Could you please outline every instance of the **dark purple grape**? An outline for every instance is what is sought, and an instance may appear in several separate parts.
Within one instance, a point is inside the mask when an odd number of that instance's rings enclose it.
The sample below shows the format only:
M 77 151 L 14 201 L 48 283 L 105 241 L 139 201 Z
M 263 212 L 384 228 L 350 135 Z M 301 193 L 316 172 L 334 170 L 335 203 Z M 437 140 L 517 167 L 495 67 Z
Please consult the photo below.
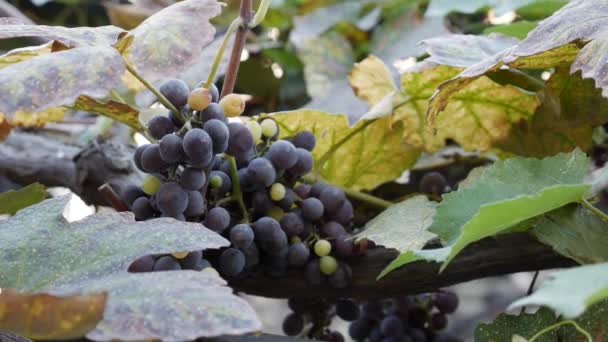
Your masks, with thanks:
M 153 267 L 153 271 L 162 271 L 177 270 L 181 270 L 181 266 L 179 262 L 174 258 L 171 256 L 163 256 L 159 258 L 158 258 L 155 263 Z
M 230 230 L 230 240 L 233 245 L 234 246 L 240 249 L 244 249 L 253 243 L 255 236 L 252 228 L 247 224 L 239 224 L 235 226 Z
M 202 194 L 198 191 L 188 191 L 188 204 L 183 216 L 190 217 L 202 216 L 205 212 L 207 207 L 206 201 Z
M 377 301 L 370 301 L 365 303 L 364 303 L 361 308 L 364 315 L 371 318 L 377 319 L 382 318 L 383 314 L 383 307 L 381 303 Z
M 233 248 L 228 248 L 221 253 L 219 259 L 219 269 L 220 273 L 226 276 L 230 277 L 234 277 L 240 274 L 244 270 L 246 263 L 245 256 L 240 250 Z
M 224 123 L 228 123 L 224 111 L 223 107 L 216 103 L 210 103 L 208 107 L 199 113 L 199 118 L 202 122 L 206 122 L 215 119 L 220 121 Z
M 289 336 L 295 336 L 301 333 L 303 329 L 304 325 L 304 319 L 299 315 L 294 313 L 290 313 L 285 319 L 282 326 L 284 333 Z
M 190 95 L 190 90 L 187 84 L 181 80 L 177 79 L 170 79 L 165 81 L 160 85 L 159 90 L 162 95 L 172 104 L 179 109 L 187 104 L 189 93 Z
M 346 200 L 346 197 L 343 190 L 334 187 L 329 186 L 324 189 L 319 196 L 319 200 L 323 203 L 326 213 L 330 214 L 336 212 L 340 210 Z
M 300 205 L 302 212 L 302 217 L 307 220 L 314 221 L 319 220 L 323 216 L 324 210 L 323 203 L 322 205 L 321 201 L 315 198 L 309 198 L 302 201 Z
M 338 269 L 328 277 L 329 282 L 333 288 L 344 288 L 349 286 L 351 282 L 352 278 L 352 270 L 348 264 L 344 263 L 340 263 Z
M 147 220 L 154 217 L 155 211 L 151 206 L 148 197 L 139 197 L 133 202 L 132 207 L 132 211 L 136 219 L 136 220 L 140 221 Z
M 146 145 L 139 146 L 134 153 L 133 159 L 134 163 L 138 169 L 145 172 L 141 163 L 141 160 L 143 153 L 147 148 L 148 147 L 152 145 L 150 144 L 144 144 Z
M 304 223 L 299 213 L 297 212 L 288 212 L 281 218 L 280 223 L 281 227 L 288 237 L 296 236 L 302 233 L 304 229 Z
M 183 140 L 183 148 L 185 153 L 192 162 L 197 166 L 201 168 L 207 168 L 212 162 L 214 154 L 213 153 L 213 143 L 211 138 L 207 132 L 201 129 L 196 128 L 187 132 Z
M 212 96 L 212 102 L 218 102 L 220 99 L 220 94 L 218 89 L 216 85 L 212 83 L 208 90 L 211 92 Z
M 126 206 L 132 207 L 132 205 L 135 201 L 137 199 L 140 197 L 145 197 L 146 195 L 140 187 L 135 185 L 130 184 L 126 186 L 125 186 L 122 192 L 121 193 L 121 199 L 128 205 Z
M 153 138 L 158 139 L 162 139 L 165 135 L 170 134 L 174 132 L 176 128 L 171 119 L 165 116 L 160 116 L 160 115 L 152 118 L 148 123 L 148 130 Z
M 381 342 L 383 337 L 380 331 L 380 327 L 376 327 L 372 329 L 369 336 L 369 341 L 372 342 Z
M 404 327 L 402 322 L 399 317 L 392 315 L 387 316 L 381 321 L 380 328 L 382 335 L 387 336 L 402 336 L 404 333 Z
M 179 261 L 182 267 L 182 269 L 186 269 L 190 270 L 201 271 L 204 267 L 205 265 L 203 257 L 203 252 L 201 251 L 194 251 L 189 253 L 188 254 L 185 258 L 184 258 Z
M 310 152 L 304 149 L 300 148 L 296 148 L 296 154 L 298 158 L 296 164 L 291 168 L 287 171 L 292 175 L 298 177 L 302 176 L 306 174 L 312 170 L 314 163 L 313 157 Z
M 332 331 L 327 334 L 321 337 L 320 339 L 321 341 L 332 342 L 343 342 L 345 341 L 344 336 L 340 333 L 336 331 Z
M 156 195 L 157 205 L 160 211 L 166 216 L 177 218 L 184 213 L 188 205 L 188 194 L 176 182 L 168 182 L 161 185 Z
M 230 225 L 230 216 L 229 212 L 225 209 L 221 207 L 215 207 L 208 212 L 206 216 L 204 221 L 204 225 L 208 228 L 216 232 L 221 233 Z
M 326 183 L 320 182 L 316 182 L 318 183 L 314 183 L 311 187 L 310 194 L 310 196 L 314 197 L 319 198 L 322 192 L 325 188 L 329 187 L 330 186 Z
M 260 237 L 260 247 L 266 252 L 275 255 L 281 253 L 282 251 L 286 251 L 285 249 L 288 245 L 287 235 L 280 229 L 273 229 L 270 234 L 271 235 L 265 236 Z
M 434 331 L 437 331 L 442 330 L 446 328 L 448 323 L 446 315 L 442 313 L 435 313 L 430 317 L 429 324 L 429 328 Z
M 341 208 L 335 213 L 329 215 L 330 219 L 332 219 L 344 225 L 347 225 L 353 220 L 354 216 L 354 210 L 352 204 L 349 200 L 346 200 L 343 204 Z
M 215 119 L 211 119 L 203 125 L 203 129 L 208 133 L 212 140 L 213 144 L 213 154 L 219 154 L 225 152 L 228 146 L 229 137 L 229 133 L 228 126 L 223 122 L 219 120 Z
M 294 190 L 295 194 L 301 199 L 305 199 L 309 197 L 311 192 L 311 186 L 307 184 L 301 184 L 294 188 Z
M 212 171 L 210 174 L 210 184 L 211 188 L 215 190 L 216 194 L 220 197 L 224 197 L 226 194 L 232 190 L 232 184 L 231 179 L 227 174 L 222 171 Z
M 441 312 L 445 314 L 450 314 L 456 311 L 458 307 L 459 302 L 458 297 L 455 293 L 449 292 L 438 292 L 434 297 L 433 303 L 439 310 Z
M 185 154 L 183 148 L 183 143 L 182 139 L 178 136 L 174 134 L 167 134 L 160 140 L 159 145 L 160 153 L 161 157 L 166 163 L 171 164 L 182 162 L 185 158 Z
M 408 322 L 411 327 L 415 328 L 419 328 L 423 329 L 427 320 L 427 310 L 419 306 L 413 306 L 415 307 L 411 307 L 408 311 Z
M 260 253 L 258 248 L 254 242 L 247 247 L 243 249 L 242 250 L 246 258 L 246 267 L 248 268 L 256 265 L 259 264 L 260 258 Z
M 293 139 L 293 143 L 295 147 L 302 148 L 306 150 L 311 151 L 313 150 L 316 144 L 316 138 L 312 132 L 308 131 L 303 131 L 296 134 L 296 135 Z
M 170 165 L 163 160 L 160 153 L 160 149 L 158 144 L 154 144 L 146 148 L 142 155 L 141 160 L 141 164 L 144 170 L 149 173 L 155 173 L 167 169 Z
M 285 211 L 290 210 L 295 202 L 296 198 L 295 194 L 292 189 L 288 188 L 287 187 L 284 198 L 282 199 L 277 203 L 279 207 Z
M 291 168 L 295 165 L 298 160 L 296 149 L 293 144 L 288 141 L 284 140 L 280 140 L 273 143 L 270 147 L 266 155 L 266 156 L 272 163 L 277 169 L 283 169 L 283 170 Z
M 342 319 L 346 321 L 354 321 L 358 319 L 360 315 L 359 307 L 357 303 L 350 299 L 341 299 L 336 302 L 336 314 Z
M 184 189 L 189 190 L 195 191 L 201 189 L 204 185 L 206 181 L 206 176 L 204 171 L 200 169 L 187 167 L 181 172 L 180 179 L 180 183 Z
M 440 195 L 444 193 L 447 186 L 447 181 L 445 177 L 441 173 L 437 172 L 430 172 L 425 174 L 421 179 L 419 184 L 419 188 L 420 192 L 429 194 Z
M 322 232 L 326 237 L 335 238 L 346 234 L 346 231 L 342 225 L 334 221 L 331 221 L 324 223 L 321 229 Z
M 305 276 L 306 280 L 309 285 L 320 285 L 326 282 L 326 276 L 321 272 L 319 259 L 315 259 L 308 262 L 306 266 L 305 272 Z
M 353 340 L 358 341 L 364 341 L 369 335 L 371 331 L 373 324 L 366 318 L 362 317 L 354 322 L 349 326 L 349 334 Z
M 155 258 L 151 255 L 147 255 L 137 259 L 129 266 L 128 271 L 133 273 L 150 272 L 152 271 L 155 263 Z
M 249 163 L 248 170 L 248 175 L 252 182 L 259 183 L 266 187 L 267 187 L 273 184 L 276 178 L 276 172 L 272 164 L 268 159 L 262 158 L 255 158 Z
M 248 152 L 253 148 L 254 144 L 253 136 L 248 128 L 244 125 L 240 123 L 233 122 L 228 124 L 229 132 L 229 140 L 228 147 L 226 151 L 229 154 L 233 156 L 242 155 Z
M 268 195 L 267 191 L 257 191 L 252 194 L 251 200 L 251 205 L 253 209 L 255 214 L 258 216 L 266 215 L 272 209 L 273 205 L 272 201 Z
M 288 257 L 288 261 L 290 266 L 295 267 L 302 267 L 306 265 L 310 256 L 310 251 L 307 245 L 303 243 L 297 243 L 289 246 Z
M 171 118 L 172 123 L 178 128 L 180 128 L 183 126 L 184 122 L 183 122 L 178 118 L 176 114 L 171 111 L 169 111 L 168 116 L 170 120 Z M 182 110 L 182 114 L 185 116 L 187 116 L 189 111 L 189 107 L 187 104 Z
M 346 234 L 345 234 L 336 238 L 335 244 L 335 248 L 338 256 L 341 257 L 349 257 L 353 255 L 355 247 L 354 243 L 354 239 L 350 236 Z

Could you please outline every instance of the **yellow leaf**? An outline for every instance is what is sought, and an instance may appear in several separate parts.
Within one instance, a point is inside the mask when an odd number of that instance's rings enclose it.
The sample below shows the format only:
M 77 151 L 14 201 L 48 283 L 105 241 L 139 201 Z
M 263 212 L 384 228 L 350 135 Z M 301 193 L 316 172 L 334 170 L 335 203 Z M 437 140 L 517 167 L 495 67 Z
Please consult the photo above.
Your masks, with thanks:
M 93 98 L 86 96 L 80 96 L 74 105 L 74 108 L 90 112 L 109 117 L 115 120 L 125 124 L 134 129 L 135 131 L 142 132 L 144 128 L 139 119 L 140 110 L 127 104 L 118 102 L 111 100 L 106 103 L 101 102 Z
M 392 79 L 391 73 L 383 62 L 377 57 L 371 55 L 360 63 L 356 63 L 349 76 L 349 80 L 356 95 L 363 100 L 369 103 L 373 106 L 379 102 L 390 93 L 398 90 Z
M 58 107 L 48 109 L 41 112 L 32 113 L 19 110 L 15 114 L 10 122 L 7 122 L 5 114 L 0 112 L 0 141 L 7 137 L 13 127 L 40 127 L 49 122 L 54 122 L 63 120 L 63 118 L 67 110 L 66 108 Z

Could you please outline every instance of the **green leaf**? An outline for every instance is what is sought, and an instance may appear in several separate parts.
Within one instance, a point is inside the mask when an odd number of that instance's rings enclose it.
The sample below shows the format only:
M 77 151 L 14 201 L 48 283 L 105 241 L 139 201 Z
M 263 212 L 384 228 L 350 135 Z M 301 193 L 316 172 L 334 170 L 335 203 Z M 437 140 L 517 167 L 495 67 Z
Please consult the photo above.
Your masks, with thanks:
M 432 0 L 426 13 L 427 16 L 431 16 L 442 17 L 453 11 L 464 13 L 473 13 L 480 9 L 487 7 L 494 8 L 495 12 L 500 15 L 510 11 L 534 1 L 535 0 L 462 0 L 458 1 L 448 0 Z
M 19 190 L 15 191 L 12 190 L 0 193 L 0 214 L 6 214 L 13 215 L 18 211 L 22 209 L 38 203 L 44 200 L 46 197 L 45 187 L 38 183 L 33 183 Z
M 559 253 L 565 256 L 573 259 L 582 264 L 608 262 L 608 251 L 606 247 L 608 244 L 608 224 L 601 218 L 584 207 L 576 205 L 570 205 L 550 212 L 532 221 L 533 228 L 532 232 L 540 241 L 553 247 Z
M 156 13 L 145 20 L 129 34 L 135 39 L 125 55 L 134 65 L 138 72 L 142 74 L 149 82 L 154 82 L 167 77 L 174 77 L 184 72 L 195 63 L 205 47 L 213 41 L 215 29 L 208 20 L 220 14 L 222 5 L 216 0 L 184 0 L 176 3 Z M 211 59 L 207 63 L 212 64 Z
M 580 326 L 594 337 L 594 341 L 602 341 L 606 339 L 606 335 L 608 332 L 608 301 L 605 300 L 588 307 L 582 315 L 575 320 Z M 559 330 L 564 341 L 578 341 L 584 338 L 579 331 L 575 329 L 570 325 L 565 325 Z
M 520 21 L 509 24 L 493 26 L 489 27 L 484 30 L 484 34 L 488 35 L 494 33 L 502 34 L 520 39 L 525 39 L 528 33 L 535 28 L 538 24 L 538 22 L 523 20 L 525 21 Z
M 143 132 L 145 129 L 139 119 L 140 110 L 127 104 L 118 102 L 111 100 L 105 103 L 102 102 L 87 96 L 80 96 L 72 107 L 75 109 L 81 110 L 109 117 L 130 127 L 137 132 Z
M 582 266 L 565 270 L 557 271 L 551 274 L 549 279 L 543 282 L 539 288 L 532 294 L 516 301 L 510 305 L 509 310 L 518 308 L 523 306 L 536 305 L 547 306 L 566 318 L 573 318 L 582 315 L 588 307 L 608 297 L 608 263 L 590 265 Z
M 579 149 L 574 152 L 544 159 L 516 158 L 496 162 L 492 165 L 483 169 L 476 178 L 460 186 L 457 191 L 446 194 L 437 209 L 433 225 L 428 229 L 449 244 L 444 248 L 405 253 L 395 260 L 382 272 L 382 276 L 407 263 L 422 259 L 444 262 L 441 269 L 445 269 L 450 261 L 466 246 L 481 239 L 498 234 L 522 222 L 573 202 L 581 200 L 589 187 L 584 181 L 589 161 Z
M 516 14 L 521 17 L 527 20 L 540 20 L 550 16 L 557 11 L 567 4 L 570 0 L 537 0 L 529 4 L 521 7 L 516 10 Z
M 229 242 L 217 234 L 195 223 L 188 223 L 165 218 L 136 223 L 131 213 L 97 213 L 77 222 L 68 223 L 61 214 L 69 199 L 67 196 L 48 200 L 22 210 L 8 220 L 0 221 L 0 288 L 11 288 L 20 292 L 47 293 L 55 295 L 72 295 L 105 292 L 109 295 L 104 319 L 89 336 L 95 339 L 145 340 L 152 339 L 184 340 L 257 330 L 261 326 L 250 307 L 241 299 L 233 295 L 216 273 L 182 271 L 178 272 L 157 272 L 145 275 L 128 273 L 127 268 L 133 260 L 144 255 L 199 250 L 227 246 Z M 217 302 L 208 298 L 221 298 Z M 165 323 L 178 321 L 178 325 Z M 175 321 L 165 317 L 176 317 Z
M 512 315 L 504 313 L 499 315 L 492 323 L 486 324 L 480 323 L 475 330 L 474 337 L 475 342 L 488 342 L 511 341 L 513 335 L 519 335 L 527 339 L 529 339 L 539 331 L 555 323 L 557 319 L 554 313 L 550 310 L 546 308 L 542 308 L 533 314 L 524 313 L 517 315 Z M 540 336 L 536 341 L 541 342 L 552 342 L 557 340 L 557 331 L 554 330 Z
M 8 114 L 9 122 L 13 114 L 20 110 L 30 112 L 36 112 L 55 107 L 73 104 L 80 95 L 85 95 L 96 98 L 106 97 L 110 89 L 118 87 L 121 83 L 121 76 L 126 70 L 122 56 L 113 47 L 83 47 L 54 53 L 41 55 L 0 69 L 0 112 Z
M 59 26 L 33 25 L 19 24 L 12 22 L 0 21 L 0 39 L 14 38 L 19 37 L 40 37 L 45 38 L 59 42 L 68 47 L 103 46 L 111 46 L 117 43 L 126 33 L 123 29 L 113 26 L 89 27 L 82 27 L 70 28 Z
M 402 139 L 403 129 L 400 125 L 390 127 L 389 117 L 370 121 L 360 121 L 354 127 L 350 127 L 346 116 L 310 110 L 287 111 L 273 114 L 281 129 L 281 137 L 292 136 L 303 130 L 309 130 L 316 136 L 317 144 L 313 152 L 315 163 L 315 171 L 326 180 L 335 184 L 356 190 L 373 189 L 382 183 L 396 179 L 418 159 L 419 151 L 403 143 Z
M 403 252 L 420 250 L 425 244 L 436 236 L 427 230 L 432 224 L 436 209 L 436 203 L 428 200 L 425 196 L 420 195 L 411 198 L 388 208 L 372 220 L 367 223 L 364 230 L 355 236 L 359 239 L 367 239 L 373 241 L 377 244 Z

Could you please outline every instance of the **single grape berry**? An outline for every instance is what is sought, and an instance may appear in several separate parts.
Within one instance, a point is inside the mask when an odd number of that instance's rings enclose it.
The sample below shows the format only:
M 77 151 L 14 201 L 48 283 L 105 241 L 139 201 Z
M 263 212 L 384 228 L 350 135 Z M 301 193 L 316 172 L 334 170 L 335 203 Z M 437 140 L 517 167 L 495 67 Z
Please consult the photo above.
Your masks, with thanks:
M 231 191 L 232 187 L 232 183 L 231 179 L 225 172 L 221 171 L 212 171 L 210 175 L 210 184 L 213 190 L 214 188 L 219 197 L 223 197 L 227 193 Z
M 189 94 L 187 103 L 189 107 L 193 110 L 197 111 L 201 111 L 207 108 L 212 101 L 212 94 L 208 89 L 204 88 L 196 88 Z
M 338 237 L 346 234 L 344 227 L 340 224 L 334 221 L 329 221 L 324 224 L 321 228 L 322 233 L 326 236 L 332 238 L 336 238 Z
M 442 330 L 446 328 L 448 323 L 447 319 L 444 313 L 438 312 L 440 313 L 435 313 L 430 317 L 429 324 L 429 328 L 434 331 L 437 331 Z
M 317 182 L 311 186 L 310 192 L 310 196 L 318 198 L 321 194 L 323 190 L 329 186 L 328 184 L 321 182 Z
M 249 120 L 245 122 L 245 126 L 248 128 L 251 133 L 253 138 L 256 143 L 261 140 L 262 134 L 262 129 L 260 125 L 257 121 L 251 120 Z
M 353 239 L 350 235 L 345 234 L 337 237 L 335 242 L 337 255 L 340 257 L 349 257 L 353 255 L 354 253 L 354 249 L 355 247 Z
M 162 271 L 177 270 L 181 270 L 181 266 L 180 263 L 171 256 L 163 256 L 159 258 L 158 258 L 155 263 L 153 267 L 153 271 Z
M 230 277 L 236 276 L 241 273 L 244 269 L 246 264 L 245 255 L 239 250 L 235 248 L 228 248 L 221 253 L 219 259 L 219 271 L 224 275 Z
M 315 198 L 307 198 L 301 202 L 300 207 L 302 211 L 302 215 L 304 219 L 311 221 L 317 221 L 323 216 L 324 210 L 323 203 L 322 205 L 321 201 Z
M 249 163 L 248 168 L 248 175 L 253 183 L 258 183 L 266 187 L 272 185 L 276 178 L 276 172 L 272 164 L 268 159 L 262 158 L 255 158 Z
M 299 315 L 295 313 L 290 313 L 285 319 L 282 326 L 283 331 L 286 335 L 291 336 L 295 336 L 301 333 L 303 329 L 304 325 L 303 318 Z
M 352 323 L 349 327 L 349 334 L 353 340 L 358 341 L 362 341 L 366 339 L 369 335 L 371 331 L 373 325 L 366 317 L 362 317 L 362 318 Z
M 152 118 L 148 123 L 148 130 L 153 138 L 161 140 L 165 135 L 170 134 L 174 132 L 176 128 L 171 119 L 166 116 L 159 115 Z
M 189 190 L 198 190 L 202 188 L 206 181 L 206 175 L 204 171 L 200 169 L 188 167 L 181 172 L 180 179 L 180 183 L 184 189 Z
M 158 144 L 153 144 L 148 147 L 142 154 L 141 163 L 144 170 L 149 173 L 153 173 L 162 171 L 169 167 L 169 164 L 165 162 L 162 158 L 160 153 L 160 149 Z
M 284 185 L 280 183 L 276 183 L 271 186 L 269 191 L 270 197 L 273 201 L 280 201 L 284 198 L 286 193 L 286 189 Z
M 338 211 L 342 206 L 346 200 L 345 194 L 342 190 L 332 186 L 328 186 L 320 193 L 319 200 L 323 203 L 326 213 L 334 213 Z
M 129 266 L 128 271 L 133 273 L 150 272 L 152 271 L 155 263 L 155 258 L 151 255 L 147 255 L 137 259 Z
M 208 212 L 204 222 L 204 225 L 208 228 L 216 232 L 221 233 L 230 225 L 230 216 L 229 212 L 225 209 L 221 207 L 215 207 Z
M 133 203 L 137 198 L 145 196 L 146 194 L 141 188 L 135 185 L 130 184 L 126 186 L 125 186 L 123 190 L 121 192 L 121 197 L 124 202 L 130 207 L 131 207 Z
M 151 206 L 148 197 L 138 197 L 133 203 L 132 207 L 132 211 L 136 219 L 137 220 L 141 221 L 149 219 L 153 217 L 155 213 L 154 210 Z
M 280 140 L 273 143 L 270 147 L 266 155 L 267 158 L 271 160 L 274 166 L 278 169 L 286 170 L 292 168 L 296 164 L 298 160 L 298 156 L 296 150 L 293 144 L 288 141 L 284 140 Z
M 398 337 L 404 335 L 404 329 L 402 321 L 398 316 L 390 315 L 385 317 L 382 321 L 380 325 L 380 329 L 381 333 L 385 336 L 393 336 Z
M 441 312 L 445 314 L 450 314 L 456 311 L 458 307 L 459 302 L 458 297 L 455 293 L 449 292 L 440 292 L 435 295 L 433 300 L 434 304 L 439 310 Z
M 336 314 L 342 319 L 346 321 L 354 321 L 358 319 L 360 315 L 359 307 L 357 303 L 350 299 L 339 299 L 336 304 Z
M 211 85 L 209 88 L 210 91 L 212 95 L 212 102 L 218 102 L 220 94 L 219 95 L 219 90 L 215 84 L 211 84 Z
M 216 119 L 225 123 L 228 123 L 227 119 L 225 115 L 224 110 L 219 104 L 215 103 L 210 103 L 207 108 L 200 112 L 199 113 L 199 117 L 200 121 L 205 122 L 210 121 L 208 120 Z
M 302 131 L 295 135 L 293 139 L 293 143 L 296 147 L 305 149 L 309 151 L 313 150 L 316 144 L 316 139 L 313 133 L 309 131 Z
M 213 145 L 213 154 L 219 154 L 225 152 L 228 146 L 229 137 L 229 133 L 228 126 L 223 122 L 219 120 L 215 119 L 211 119 L 203 125 L 203 129 L 208 133 L 211 138 Z
M 159 90 L 162 95 L 172 104 L 179 109 L 180 108 L 187 104 L 190 91 L 187 84 L 181 80 L 177 79 L 170 79 L 165 81 L 160 85 Z
M 238 117 L 244 112 L 245 108 L 245 102 L 242 96 L 235 94 L 230 94 L 223 97 L 219 102 L 219 104 L 223 109 L 227 117 Z
M 188 206 L 188 195 L 176 182 L 168 182 L 161 185 L 156 195 L 157 197 L 157 204 L 160 211 L 167 216 L 172 217 L 182 215 Z
M 186 257 L 179 260 L 180 263 L 183 269 L 193 270 L 200 271 L 206 266 L 204 262 L 203 256 L 203 252 L 201 251 L 194 251 L 189 253 L 188 253 Z
M 338 263 L 337 261 L 334 257 L 327 255 L 320 258 L 320 262 L 319 266 L 321 272 L 327 275 L 330 275 L 334 273 L 338 268 Z
M 185 258 L 188 254 L 188 252 L 175 252 L 171 254 L 174 258 L 180 260 Z
M 296 243 L 289 246 L 288 257 L 288 261 L 290 266 L 295 267 L 302 267 L 306 265 L 310 256 L 310 250 L 306 244 L 299 242 L 301 243 Z
M 419 188 L 420 192 L 437 195 L 443 194 L 447 185 L 447 181 L 445 177 L 441 173 L 437 172 L 429 172 L 424 175 L 421 179 L 419 184 Z
M 244 249 L 248 247 L 252 244 L 255 236 L 252 228 L 247 224 L 239 224 L 235 226 L 230 230 L 230 240 L 234 246 L 240 249 Z
M 150 146 L 152 146 L 150 144 L 146 144 L 146 145 L 139 146 L 134 153 L 133 159 L 134 163 L 138 169 L 145 172 L 141 163 L 142 156 L 144 151 Z
M 314 248 L 315 254 L 320 257 L 328 256 L 331 252 L 332 247 L 330 242 L 326 240 L 319 240 L 315 243 Z
M 298 158 L 296 164 L 292 168 L 288 169 L 289 173 L 297 177 L 303 176 L 312 170 L 314 163 L 313 157 L 310 152 L 304 149 L 300 148 L 296 148 L 296 154 Z
M 207 132 L 202 129 L 195 128 L 186 133 L 183 139 L 183 148 L 185 153 L 192 162 L 198 167 L 205 168 L 211 164 L 213 157 L 213 143 L 211 138 Z
M 198 191 L 187 191 L 188 197 L 188 204 L 184 214 L 185 217 L 194 217 L 203 215 L 205 213 L 207 206 L 206 201 L 202 194 Z
M 294 188 L 294 191 L 299 198 L 301 199 L 305 199 L 309 197 L 310 197 L 311 189 L 312 187 L 308 184 L 301 184 Z
M 277 134 L 278 136 L 278 126 L 275 120 L 271 119 L 265 119 L 261 121 L 260 125 L 262 128 L 262 135 L 267 138 L 271 138 L 276 136 Z
M 288 212 L 280 219 L 280 223 L 282 230 L 286 233 L 288 237 L 295 237 L 300 234 L 301 234 L 304 229 L 304 223 L 299 213 L 295 212 Z
M 175 134 L 167 134 L 160 140 L 159 144 L 159 148 L 161 157 L 166 163 L 171 164 L 182 162 L 185 158 L 185 154 L 183 148 L 183 142 L 181 138 Z
M 226 151 L 229 154 L 233 156 L 242 155 L 248 152 L 253 148 L 254 144 L 253 136 L 247 127 L 242 124 L 234 122 L 228 124 L 229 132 L 229 140 L 228 147 Z
M 352 278 L 352 271 L 349 265 L 345 263 L 339 263 L 337 270 L 328 277 L 328 280 L 331 286 L 338 289 L 347 287 L 350 285 Z

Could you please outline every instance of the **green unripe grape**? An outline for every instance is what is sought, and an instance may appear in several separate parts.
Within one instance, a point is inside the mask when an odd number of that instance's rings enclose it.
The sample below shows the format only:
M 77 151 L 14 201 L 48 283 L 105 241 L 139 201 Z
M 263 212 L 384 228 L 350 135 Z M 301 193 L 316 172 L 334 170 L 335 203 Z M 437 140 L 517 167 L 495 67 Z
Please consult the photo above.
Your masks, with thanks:
M 319 240 L 315 243 L 314 248 L 315 254 L 321 257 L 324 257 L 329 255 L 331 251 L 332 247 L 330 242 L 326 240 Z
M 249 120 L 245 122 L 246 127 L 248 128 L 252 135 L 256 143 L 261 139 L 262 135 L 262 128 L 258 122 L 253 120 Z
M 338 262 L 337 261 L 334 257 L 330 256 L 324 256 L 320 258 L 320 271 L 325 274 L 330 275 L 337 271 L 338 266 Z
M 183 259 L 190 253 L 186 252 L 174 252 L 176 253 L 172 253 L 172 256 L 177 259 Z
M 296 236 L 291 237 L 290 241 L 292 245 L 293 244 L 301 243 L 302 241 L 300 237 L 296 235 Z
M 222 178 L 219 176 L 216 175 L 211 177 L 209 183 L 212 188 L 217 189 L 215 188 L 219 188 L 222 186 L 223 182 Z
M 161 185 L 161 180 L 155 176 L 151 175 L 148 175 L 143 179 L 141 189 L 142 187 L 143 192 L 150 196 L 152 196 L 157 192 Z
M 280 183 L 276 183 L 271 186 L 270 191 L 270 196 L 273 201 L 280 201 L 284 199 L 286 194 L 286 190 L 284 186 Z
M 235 94 L 229 94 L 224 97 L 220 100 L 219 104 L 224 110 L 226 117 L 238 117 L 244 112 L 245 108 L 245 102 L 242 96 Z
M 207 108 L 212 101 L 212 96 L 211 92 L 207 89 L 203 88 L 198 88 L 193 90 L 190 94 L 188 98 L 188 104 L 192 109 L 197 111 L 201 111 Z
M 262 121 L 260 125 L 262 129 L 262 135 L 265 137 L 269 138 L 275 136 L 278 131 L 278 126 L 276 122 L 274 120 L 270 119 L 266 119 Z
M 284 212 L 280 207 L 274 206 L 268 211 L 267 215 L 272 218 L 273 218 L 278 221 L 280 221 L 283 217 L 285 213 Z

